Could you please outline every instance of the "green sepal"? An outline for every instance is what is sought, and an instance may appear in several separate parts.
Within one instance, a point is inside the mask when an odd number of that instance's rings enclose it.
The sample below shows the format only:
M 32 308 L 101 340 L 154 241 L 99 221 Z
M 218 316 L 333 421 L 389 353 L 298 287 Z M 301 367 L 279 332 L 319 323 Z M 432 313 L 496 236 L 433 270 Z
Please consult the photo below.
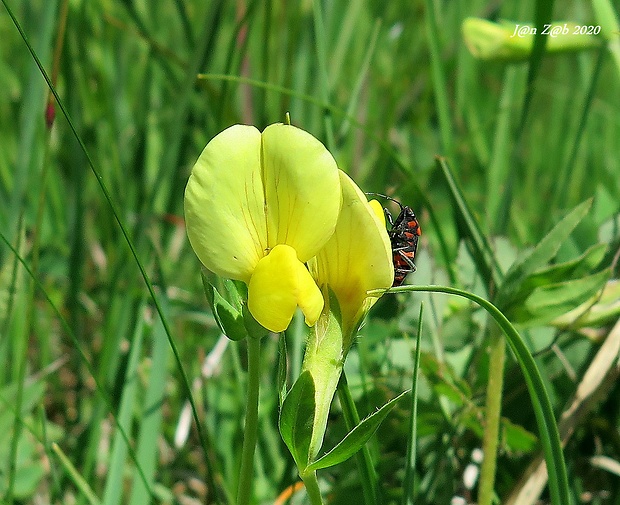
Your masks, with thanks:
M 309 451 L 315 415 L 315 384 L 310 372 L 303 371 L 285 398 L 280 412 L 279 423 L 279 429 L 283 439 L 294 459 L 300 474 L 307 468 L 309 461 Z
M 210 272 L 205 269 L 201 269 L 201 275 L 205 294 L 216 321 L 222 332 L 230 339 L 236 341 L 241 340 L 249 336 L 246 328 L 242 311 L 243 304 L 241 296 L 234 281 L 227 279 L 223 279 Z M 221 292 L 225 293 L 227 297 L 222 296 Z
M 260 339 L 267 335 L 269 331 L 257 322 L 252 315 L 249 310 L 245 303 L 242 307 L 242 314 L 245 328 L 249 337 L 252 338 L 256 338 Z
M 363 446 L 375 432 L 381 423 L 394 407 L 398 401 L 404 397 L 410 391 L 405 391 L 384 405 L 378 410 L 363 420 L 356 426 L 329 452 L 309 465 L 306 470 L 309 471 L 314 471 L 336 465 L 348 459 L 363 447 Z

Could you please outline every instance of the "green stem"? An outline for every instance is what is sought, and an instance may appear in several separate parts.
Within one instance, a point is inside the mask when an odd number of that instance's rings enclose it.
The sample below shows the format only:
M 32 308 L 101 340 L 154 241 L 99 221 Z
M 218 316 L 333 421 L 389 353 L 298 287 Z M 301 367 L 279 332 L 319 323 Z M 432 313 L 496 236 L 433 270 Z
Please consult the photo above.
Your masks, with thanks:
M 315 471 L 314 471 L 306 475 L 301 476 L 305 486 L 308 498 L 309 498 L 311 505 L 323 505 L 323 501 L 321 495 L 319 486 L 317 476 Z
M 252 492 L 253 468 L 258 429 L 259 380 L 260 358 L 260 338 L 247 338 L 248 352 L 248 367 L 247 396 L 244 437 L 241 462 L 241 467 L 237 499 L 237 505 L 249 505 Z
M 494 328 L 491 332 L 491 342 L 488 383 L 486 395 L 485 416 L 485 425 L 483 439 L 483 450 L 484 458 L 481 467 L 478 501 L 479 505 L 491 505 L 493 501 L 495 476 L 497 460 L 497 451 L 499 443 L 499 434 L 503 380 L 505 361 L 505 340 L 500 331 Z

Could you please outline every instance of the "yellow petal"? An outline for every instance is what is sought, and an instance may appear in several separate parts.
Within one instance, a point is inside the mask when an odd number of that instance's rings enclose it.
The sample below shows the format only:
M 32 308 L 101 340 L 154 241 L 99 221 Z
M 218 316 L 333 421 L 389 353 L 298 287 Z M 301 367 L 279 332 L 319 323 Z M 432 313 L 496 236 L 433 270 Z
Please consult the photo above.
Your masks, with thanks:
M 303 264 L 316 254 L 332 235 L 336 224 L 341 203 L 341 190 L 336 162 L 321 142 L 305 131 L 289 125 L 275 124 L 266 128 L 262 134 L 263 156 L 263 172 L 267 217 L 268 246 L 272 248 L 279 244 L 287 244 L 296 250 L 299 259 Z
M 385 211 L 381 203 L 374 199 L 368 202 L 370 206 L 379 220 L 383 228 L 384 226 L 385 229 L 386 224 Z
M 289 325 L 297 306 L 301 309 L 309 326 L 313 325 L 317 320 L 322 310 L 324 302 L 321 292 L 304 264 L 300 262 L 294 249 L 287 245 L 277 245 L 263 258 L 259 261 L 250 280 L 248 288 L 248 307 L 253 317 L 263 326 L 272 332 L 280 332 L 285 330 Z
M 264 207 L 264 195 L 261 177 L 261 133 L 253 126 L 235 125 L 223 131 L 208 143 L 194 166 L 185 191 L 185 219 L 189 240 L 200 261 L 210 270 L 223 277 L 248 281 L 254 269 L 267 247 L 267 234 Z
M 339 171 L 343 196 L 343 203 L 334 235 L 309 265 L 316 277 L 320 286 L 328 285 L 336 295 L 341 309 L 344 337 L 348 346 L 353 336 L 352 333 L 370 308 L 377 300 L 378 296 L 368 296 L 368 291 L 378 289 L 388 289 L 393 283 L 393 268 L 391 247 L 385 226 L 362 192 L 344 172 Z

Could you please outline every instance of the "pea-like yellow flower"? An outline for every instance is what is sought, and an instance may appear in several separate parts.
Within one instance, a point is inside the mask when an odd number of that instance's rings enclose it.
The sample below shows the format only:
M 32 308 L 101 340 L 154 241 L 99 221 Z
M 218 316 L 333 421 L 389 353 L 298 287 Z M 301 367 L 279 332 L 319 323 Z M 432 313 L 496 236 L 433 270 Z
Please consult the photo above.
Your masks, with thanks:
M 367 294 L 374 290 L 387 289 L 392 286 L 394 274 L 391 247 L 385 224 L 385 217 L 381 205 L 375 200 L 368 202 L 366 197 L 356 184 L 343 172 L 339 171 L 343 200 L 342 207 L 334 234 L 309 265 L 318 284 L 324 288 L 328 286 L 333 292 L 338 300 L 342 323 L 342 330 L 345 340 L 345 347 L 348 348 L 360 323 L 379 296 Z
M 311 331 L 307 342 L 302 371 L 309 374 L 312 380 L 314 396 L 314 417 L 307 457 L 307 461 L 313 460 L 319 452 L 326 428 L 330 405 L 348 352 L 362 320 L 380 295 L 368 293 L 379 290 L 386 290 L 392 286 L 394 274 L 390 241 L 386 230 L 383 209 L 376 201 L 368 202 L 365 195 L 345 173 L 340 171 L 343 203 L 334 234 L 317 255 L 309 263 L 310 270 L 323 291 L 325 298 L 331 302 L 330 291 L 336 299 L 337 307 L 328 306 Z
M 245 282 L 248 286 L 248 307 L 253 317 L 268 330 L 278 332 L 287 328 L 297 307 L 301 309 L 309 326 L 317 321 L 324 305 L 323 295 L 304 264 L 317 254 L 333 235 L 341 206 L 341 188 L 336 162 L 320 141 L 305 131 L 289 125 L 275 124 L 266 128 L 262 133 L 253 126 L 235 125 L 221 132 L 208 143 L 194 166 L 185 191 L 185 219 L 190 244 L 205 267 L 220 276 Z

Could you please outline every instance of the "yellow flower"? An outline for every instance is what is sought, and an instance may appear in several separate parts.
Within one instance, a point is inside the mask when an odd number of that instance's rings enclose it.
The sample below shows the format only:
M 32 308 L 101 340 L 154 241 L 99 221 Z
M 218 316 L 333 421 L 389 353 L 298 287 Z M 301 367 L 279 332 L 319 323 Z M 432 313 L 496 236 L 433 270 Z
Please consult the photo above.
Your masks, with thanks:
M 253 317 L 268 330 L 278 332 L 287 328 L 297 306 L 301 309 L 309 326 L 316 322 L 323 308 L 323 296 L 304 264 L 318 253 L 334 233 L 341 204 L 341 190 L 337 166 L 332 156 L 319 141 L 308 133 L 289 125 L 275 124 L 266 128 L 262 133 L 252 126 L 235 125 L 220 133 L 208 143 L 192 170 L 185 192 L 185 217 L 188 236 L 195 253 L 207 269 L 223 277 L 244 281 L 248 286 L 248 307 Z
M 380 296 L 367 294 L 372 290 L 387 289 L 392 286 L 394 274 L 390 241 L 386 230 L 383 209 L 377 201 L 368 202 L 366 197 L 353 181 L 343 172 L 339 170 L 343 199 L 343 203 L 334 234 L 308 266 L 324 291 L 328 285 L 338 300 L 342 321 L 342 331 L 348 346 L 365 315 Z
M 310 462 L 317 456 L 323 441 L 330 406 L 349 349 L 363 319 L 380 295 L 368 295 L 373 290 L 386 290 L 392 286 L 394 274 L 390 241 L 385 226 L 385 220 L 382 207 L 376 201 L 369 203 L 363 193 L 344 172 L 339 171 L 342 190 L 343 203 L 334 234 L 314 259 L 309 262 L 309 268 L 323 292 L 326 300 L 330 300 L 329 291 L 335 296 L 338 307 L 327 306 L 317 323 L 311 330 L 305 351 L 302 373 L 309 372 L 313 383 L 315 411 L 308 456 Z

